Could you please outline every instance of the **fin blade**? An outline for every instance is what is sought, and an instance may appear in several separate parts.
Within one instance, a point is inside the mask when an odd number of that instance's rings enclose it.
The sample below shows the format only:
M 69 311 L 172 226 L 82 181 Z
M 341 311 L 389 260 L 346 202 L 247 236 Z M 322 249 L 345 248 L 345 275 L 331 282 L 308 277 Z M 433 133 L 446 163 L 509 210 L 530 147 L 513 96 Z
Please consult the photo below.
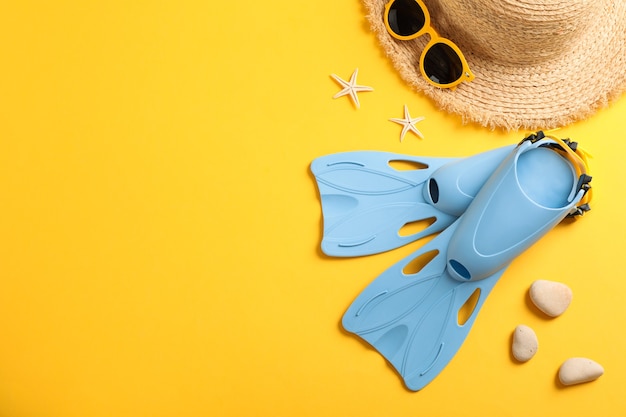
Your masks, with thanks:
M 322 249 L 327 255 L 336 256 L 355 256 L 379 253 L 399 247 L 442 230 L 452 224 L 457 218 L 443 213 L 426 203 L 400 203 L 393 204 L 383 204 L 376 206 L 369 210 L 356 211 L 352 216 L 345 216 L 330 224 L 325 223 L 324 236 L 322 240 Z M 408 224 L 427 219 L 435 219 L 431 224 L 425 223 L 421 229 L 406 235 L 399 233 Z
M 420 390 L 435 378 L 454 356 L 466 338 L 486 298 L 505 269 L 483 280 L 474 282 L 463 282 L 455 280 L 446 272 L 447 245 L 458 225 L 458 220 L 413 254 L 392 266 L 369 285 L 357 298 L 345 313 L 342 323 L 346 330 L 356 334 L 374 347 L 392 364 L 411 390 Z M 418 257 L 434 249 L 440 252 L 415 274 L 404 274 L 405 267 Z M 458 312 L 477 288 L 481 289 L 479 299 L 463 325 L 458 324 Z
M 447 274 L 440 279 L 440 283 L 448 289 L 444 296 L 437 300 L 427 311 L 422 318 L 415 318 L 419 322 L 410 336 L 400 372 L 408 388 L 415 391 L 420 390 L 435 378 L 453 358 L 464 342 L 484 302 L 495 284 L 504 271 L 504 269 L 486 279 L 481 281 L 463 283 L 455 280 Z M 458 324 L 458 312 L 476 289 L 480 289 L 480 295 L 471 313 L 463 325 Z
M 444 244 L 455 228 L 454 224 L 411 255 L 393 265 L 365 288 L 354 301 L 343 316 L 343 325 L 345 329 L 362 337 L 375 346 L 375 342 L 388 331 L 388 327 L 400 322 L 415 309 L 420 307 L 421 301 L 429 294 L 436 283 L 436 278 L 444 273 L 446 260 Z M 408 265 L 421 256 L 434 251 L 438 252 L 430 261 L 417 272 L 409 274 L 404 272 Z
M 315 159 L 311 165 L 311 170 L 315 176 L 321 197 L 324 227 L 324 235 L 322 241 L 322 250 L 329 256 L 360 256 L 383 252 L 396 248 L 441 230 L 451 224 L 457 218 L 441 212 L 424 201 L 422 190 L 425 182 L 435 170 L 457 158 L 440 158 L 416 157 L 385 152 L 361 151 L 328 155 Z M 423 220 L 435 217 L 435 222 L 419 232 L 406 236 L 401 236 L 399 232 L 407 223 Z M 406 161 L 426 167 L 419 169 L 398 170 L 389 165 L 393 161 Z

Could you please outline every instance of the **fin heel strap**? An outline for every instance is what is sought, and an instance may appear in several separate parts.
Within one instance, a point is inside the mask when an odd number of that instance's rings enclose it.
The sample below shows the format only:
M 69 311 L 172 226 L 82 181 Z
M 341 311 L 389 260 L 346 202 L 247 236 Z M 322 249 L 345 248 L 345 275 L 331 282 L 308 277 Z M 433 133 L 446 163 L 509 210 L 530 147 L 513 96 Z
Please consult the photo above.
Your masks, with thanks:
M 570 140 L 569 138 L 561 139 L 554 136 L 546 136 L 543 131 L 537 131 L 524 138 L 520 143 L 521 144 L 527 141 L 533 144 L 544 139 L 549 139 L 555 142 L 540 145 L 554 150 L 570 161 L 575 169 L 578 176 L 578 181 L 575 194 L 577 194 L 582 190 L 583 194 L 579 205 L 566 217 L 575 217 L 580 216 L 591 209 L 590 204 L 592 195 L 590 182 L 593 176 L 588 175 L 588 162 L 585 154 L 582 150 L 578 148 L 578 143 Z

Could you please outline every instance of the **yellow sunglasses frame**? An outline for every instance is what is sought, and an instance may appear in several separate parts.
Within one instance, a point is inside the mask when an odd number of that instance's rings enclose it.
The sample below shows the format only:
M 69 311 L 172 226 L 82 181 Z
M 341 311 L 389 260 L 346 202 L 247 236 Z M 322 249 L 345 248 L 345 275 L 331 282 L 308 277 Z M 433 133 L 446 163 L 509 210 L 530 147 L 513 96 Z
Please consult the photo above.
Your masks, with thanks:
M 475 77 L 471 71 L 467 62 L 463 54 L 456 44 L 446 38 L 441 37 L 430 24 L 431 21 L 429 12 L 422 0 L 413 0 L 418 4 L 421 9 L 425 19 L 423 27 L 414 34 L 407 36 L 403 36 L 396 33 L 390 27 L 388 18 L 391 7 L 396 0 L 391 0 L 385 5 L 384 18 L 384 22 L 387 30 L 390 35 L 399 40 L 405 41 L 414 39 L 428 33 L 431 39 L 424 48 L 420 57 L 420 70 L 424 78 L 432 85 L 441 88 L 446 88 L 453 89 L 462 82 L 471 82 Z M 424 61 L 427 53 L 436 43 L 442 43 L 452 48 L 461 60 L 463 73 L 457 80 L 447 84 L 438 83 L 430 79 L 426 73 L 424 67 Z

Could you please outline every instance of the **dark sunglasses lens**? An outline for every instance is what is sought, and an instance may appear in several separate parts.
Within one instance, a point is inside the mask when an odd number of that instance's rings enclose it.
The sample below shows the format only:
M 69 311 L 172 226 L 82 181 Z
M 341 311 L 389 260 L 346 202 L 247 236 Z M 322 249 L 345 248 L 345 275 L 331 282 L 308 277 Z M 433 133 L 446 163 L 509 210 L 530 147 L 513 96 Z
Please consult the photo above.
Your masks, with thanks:
M 425 16 L 423 11 L 419 5 L 415 0 L 396 0 L 391 6 L 388 13 L 388 22 L 391 30 L 398 35 L 403 36 L 409 36 L 415 34 L 424 27 L 425 21 Z
M 424 58 L 424 70 L 429 79 L 436 83 L 444 85 L 456 81 L 462 77 L 463 71 L 463 67 L 461 59 L 457 53 L 448 45 L 444 43 L 437 43 L 428 49 Z

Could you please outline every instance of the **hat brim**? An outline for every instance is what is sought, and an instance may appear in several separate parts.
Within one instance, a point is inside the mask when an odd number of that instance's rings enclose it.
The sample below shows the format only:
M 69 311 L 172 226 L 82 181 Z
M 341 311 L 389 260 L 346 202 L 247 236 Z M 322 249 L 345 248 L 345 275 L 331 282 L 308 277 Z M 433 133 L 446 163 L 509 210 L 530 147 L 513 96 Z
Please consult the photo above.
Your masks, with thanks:
M 388 0 L 363 0 L 367 10 L 367 17 L 383 48 L 404 81 L 416 90 L 422 92 L 433 100 L 440 109 L 461 116 L 464 122 L 473 122 L 489 128 L 502 128 L 507 130 L 526 129 L 549 129 L 563 126 L 589 117 L 618 98 L 626 89 L 626 1 L 605 2 L 603 19 L 576 42 L 568 52 L 554 59 L 542 59 L 522 65 L 510 65 L 498 63 L 488 57 L 473 54 L 471 50 L 462 50 L 475 77 L 474 81 L 460 84 L 455 90 L 436 88 L 423 78 L 418 66 L 421 52 L 428 40 L 426 35 L 410 41 L 399 41 L 389 35 L 383 22 L 384 7 Z M 453 34 L 441 34 L 454 40 Z

